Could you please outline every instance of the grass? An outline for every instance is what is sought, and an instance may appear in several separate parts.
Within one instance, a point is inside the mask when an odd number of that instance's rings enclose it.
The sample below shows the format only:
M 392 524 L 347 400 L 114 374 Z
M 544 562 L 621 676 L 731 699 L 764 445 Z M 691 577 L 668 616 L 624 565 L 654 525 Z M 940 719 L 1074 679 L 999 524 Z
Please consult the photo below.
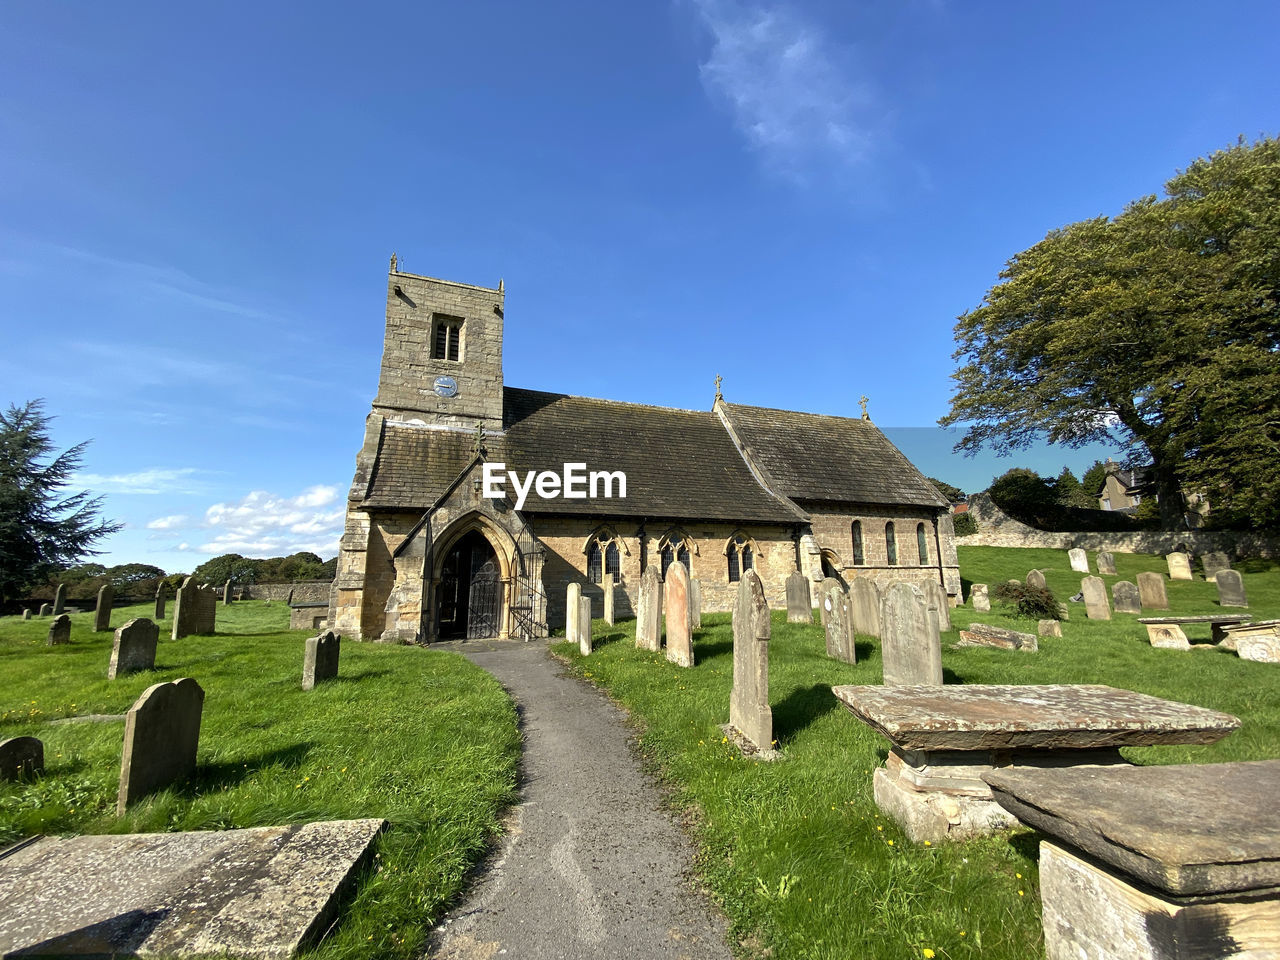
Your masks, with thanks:
M 32 834 L 120 833 L 235 828 L 333 819 L 384 817 L 392 826 L 379 840 L 376 859 L 333 934 L 311 954 L 318 958 L 419 957 L 427 932 L 462 886 L 464 875 L 500 831 L 500 811 L 514 799 L 520 746 L 514 706 L 494 678 L 457 655 L 401 646 L 343 643 L 339 677 L 307 693 L 299 689 L 305 632 L 287 630 L 288 607 L 247 600 L 218 610 L 218 635 L 168 640 L 171 621 L 163 620 L 155 670 L 106 680 L 113 634 L 92 632 L 91 613 L 73 614 L 71 645 L 45 646 L 49 620 L 0 619 L 0 739 L 30 734 L 44 741 L 46 774 L 28 783 L 0 783 L 0 846 Z M 55 718 L 125 712 L 146 686 L 185 676 L 194 677 L 206 692 L 196 775 L 191 782 L 154 794 L 114 816 L 124 722 L 49 724 Z M 113 625 L 154 612 L 146 605 L 115 610 Z
M 770 650 L 770 693 L 775 733 L 785 758 L 772 764 L 742 759 L 717 728 L 727 721 L 732 674 L 732 628 L 728 614 L 707 614 L 695 638 L 696 668 L 685 670 L 634 646 L 634 622 L 595 626 L 596 650 L 586 659 L 568 644 L 554 647 L 575 671 L 603 687 L 629 710 L 643 751 L 673 789 L 673 802 L 695 826 L 701 876 L 728 915 L 740 954 L 784 958 L 902 958 L 923 957 L 1010 960 L 1042 956 L 1035 835 L 1025 829 L 962 843 L 916 846 L 878 812 L 871 795 L 871 773 L 886 757 L 888 742 L 846 713 L 830 693 L 831 685 L 881 682 L 879 641 L 860 636 L 856 666 L 827 659 L 820 625 L 789 624 L 775 612 Z M 1118 615 L 1109 623 L 1083 620 L 1083 605 L 1073 603 L 1063 639 L 1042 638 L 1038 654 L 980 648 L 950 649 L 957 632 L 974 620 L 1035 632 L 1035 622 L 1006 617 L 995 604 L 992 613 L 973 616 L 967 607 L 953 610 L 954 629 L 942 638 L 947 683 L 1103 683 L 1231 712 L 1243 720 L 1242 728 L 1214 746 L 1126 749 L 1128 758 L 1142 764 L 1280 758 L 1280 688 L 1276 665 L 1246 662 L 1223 650 L 1174 651 L 1151 648 L 1134 615 Z M 994 584 L 1040 567 L 1061 599 L 1077 592 L 1081 575 L 1071 573 L 1065 551 L 961 547 L 960 561 L 967 580 Z M 1244 567 L 1254 618 L 1280 617 L 1280 571 L 1266 563 Z M 1167 584 L 1173 613 L 1217 612 L 1215 585 L 1198 581 Z M 1163 558 L 1117 554 L 1118 580 L 1165 568 Z

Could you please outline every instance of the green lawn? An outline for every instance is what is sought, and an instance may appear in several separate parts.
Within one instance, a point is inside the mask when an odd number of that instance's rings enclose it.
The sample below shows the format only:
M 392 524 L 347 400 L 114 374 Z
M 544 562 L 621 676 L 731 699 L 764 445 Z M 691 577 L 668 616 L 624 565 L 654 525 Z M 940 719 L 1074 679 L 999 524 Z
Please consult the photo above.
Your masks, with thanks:
M 300 688 L 305 631 L 288 631 L 288 607 L 251 601 L 218 608 L 218 635 L 169 640 L 170 620 L 163 621 L 155 671 L 106 680 L 112 633 L 92 633 L 91 614 L 74 614 L 71 645 L 45 646 L 49 620 L 0 619 L 0 739 L 33 734 L 45 742 L 46 773 L 30 784 L 0 784 L 0 846 L 35 833 L 102 833 L 233 828 L 345 818 L 385 817 L 393 826 L 379 841 L 377 859 L 335 932 L 313 955 L 320 958 L 419 956 L 426 933 L 461 887 L 462 877 L 500 830 L 499 813 L 514 799 L 520 746 L 514 706 L 494 678 L 456 655 L 394 645 L 343 643 L 339 677 L 305 693 Z M 115 817 L 123 722 L 48 724 L 51 719 L 80 715 L 124 713 L 147 685 L 185 676 L 195 677 L 206 693 L 196 776 L 193 782 L 151 796 Z M 114 611 L 112 625 L 152 613 L 148 604 Z
M 604 687 L 631 712 L 644 753 L 673 787 L 673 801 L 695 826 L 703 878 L 730 917 L 742 954 L 783 958 L 901 958 L 924 957 L 1011 960 L 1042 956 L 1035 839 L 1027 830 L 961 843 L 917 847 L 877 813 L 871 793 L 871 771 L 884 760 L 888 742 L 845 712 L 829 692 L 834 684 L 881 682 L 879 641 L 859 637 L 857 666 L 827 659 L 820 625 L 791 625 L 775 612 L 770 650 L 770 694 L 775 732 L 786 758 L 773 764 L 741 759 L 717 729 L 727 721 L 732 672 L 732 631 L 728 614 L 706 615 L 695 638 L 696 668 L 687 671 L 634 647 L 634 621 L 611 628 L 596 622 L 596 650 L 588 659 L 566 644 L 554 648 L 583 676 Z M 1110 623 L 1084 621 L 1083 605 L 1074 603 L 1062 639 L 1042 639 L 1038 654 L 978 648 L 949 649 L 957 633 L 944 634 L 943 661 L 948 683 L 1103 683 L 1227 711 L 1243 719 L 1243 727 L 1215 746 L 1126 750 L 1140 764 L 1280 758 L 1280 666 L 1241 661 L 1225 650 L 1154 650 L 1134 616 L 1119 615 Z M 959 558 L 966 581 L 994 584 L 1042 568 L 1050 586 L 1064 600 L 1080 588 L 1063 551 L 963 547 Z M 1244 567 L 1254 618 L 1280 617 L 1280 571 L 1268 563 Z M 1171 582 L 1168 586 L 1173 612 L 1213 613 L 1218 609 L 1213 584 Z M 976 620 L 1035 632 L 1036 624 L 1003 616 L 997 603 L 992 613 L 973 617 L 965 607 L 952 612 L 956 629 Z M 1164 569 L 1163 558 L 1117 555 L 1118 579 L 1133 578 L 1139 571 Z

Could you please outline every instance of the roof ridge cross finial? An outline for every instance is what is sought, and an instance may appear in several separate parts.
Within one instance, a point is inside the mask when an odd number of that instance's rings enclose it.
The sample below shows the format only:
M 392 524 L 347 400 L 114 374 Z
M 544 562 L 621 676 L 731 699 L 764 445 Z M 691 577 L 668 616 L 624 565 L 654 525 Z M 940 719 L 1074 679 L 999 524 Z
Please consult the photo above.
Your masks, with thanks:
M 715 378 L 716 389 L 715 400 L 719 401 L 723 400 L 721 385 L 724 379 L 718 373 Z
M 861 407 L 862 412 L 861 416 L 863 420 L 871 420 L 867 411 L 867 406 L 869 399 L 866 395 L 862 395 L 859 402 Z

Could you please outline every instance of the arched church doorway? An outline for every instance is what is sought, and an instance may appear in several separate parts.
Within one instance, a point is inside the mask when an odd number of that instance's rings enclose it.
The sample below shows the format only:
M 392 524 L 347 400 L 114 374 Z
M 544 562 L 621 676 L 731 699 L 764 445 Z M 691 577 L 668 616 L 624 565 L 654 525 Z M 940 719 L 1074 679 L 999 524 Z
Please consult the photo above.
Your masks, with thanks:
M 834 556 L 828 551 L 823 551 L 821 560 L 822 564 L 822 569 L 824 578 L 831 578 L 836 580 L 842 587 L 847 589 L 847 584 L 843 576 L 841 571 L 837 565 Z
M 472 530 L 459 539 L 444 558 L 439 589 L 439 616 L 437 636 L 443 639 L 481 639 L 501 636 L 503 586 L 497 556 L 492 546 L 481 532 Z

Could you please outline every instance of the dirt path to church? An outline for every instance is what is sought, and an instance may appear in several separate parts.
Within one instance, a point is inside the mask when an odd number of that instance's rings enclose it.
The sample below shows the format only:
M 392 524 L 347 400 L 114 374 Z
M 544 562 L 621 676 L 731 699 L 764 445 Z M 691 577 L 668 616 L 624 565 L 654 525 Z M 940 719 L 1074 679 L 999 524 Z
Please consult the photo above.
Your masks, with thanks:
M 661 806 L 659 790 L 634 757 L 620 711 L 600 692 L 580 681 L 566 677 L 543 643 L 471 642 L 438 645 L 461 653 L 496 676 L 518 703 L 525 742 L 521 798 L 506 838 L 465 899 L 433 935 L 430 956 L 458 960 L 483 960 L 499 957 L 535 960 L 605 958 L 676 958 L 729 960 L 731 953 L 725 943 L 726 923 L 696 888 L 691 872 L 693 846 Z

